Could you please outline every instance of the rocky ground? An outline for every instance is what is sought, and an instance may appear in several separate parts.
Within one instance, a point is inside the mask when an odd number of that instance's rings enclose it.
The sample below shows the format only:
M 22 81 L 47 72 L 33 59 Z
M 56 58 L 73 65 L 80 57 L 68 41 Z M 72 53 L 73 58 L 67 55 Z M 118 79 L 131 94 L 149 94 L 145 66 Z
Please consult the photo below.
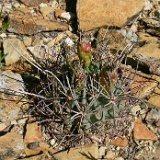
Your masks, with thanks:
M 110 0 L 99 0 L 95 1 L 89 0 L 78 0 L 74 2 L 67 0 L 0 0 L 0 94 L 0 160 L 24 159 L 25 160 L 85 160 L 90 159 L 94 160 L 98 159 L 117 160 L 158 160 L 160 156 L 160 90 L 159 86 L 160 80 L 160 0 L 130 0 L 126 1 Z M 92 53 L 93 75 L 90 68 L 91 79 L 99 76 L 100 85 L 102 90 L 97 91 L 91 83 L 87 85 L 98 94 L 104 95 L 108 85 L 118 85 L 114 82 L 121 82 L 121 90 L 119 94 L 114 93 L 115 97 L 123 93 L 124 99 L 120 102 L 116 102 L 111 98 L 110 102 L 120 105 L 123 108 L 117 108 L 115 115 L 110 115 L 109 108 L 103 111 L 109 117 L 105 123 L 103 131 L 97 129 L 94 125 L 96 132 L 82 132 L 83 140 L 78 138 L 73 140 L 65 138 L 71 133 L 70 123 L 67 119 L 63 118 L 61 108 L 57 111 L 45 109 L 50 106 L 49 101 L 58 106 L 60 104 L 55 100 L 49 100 L 54 91 L 59 99 L 64 91 L 58 91 L 58 83 L 55 84 L 56 79 L 54 73 L 63 79 L 63 75 L 76 72 L 76 87 L 79 91 L 83 85 L 84 76 L 88 75 L 83 66 L 72 65 L 72 62 L 80 61 L 77 54 L 77 47 L 81 41 L 90 41 Z M 62 80 L 59 87 L 65 91 L 66 86 L 69 86 L 65 96 L 66 102 L 61 101 L 62 107 L 66 107 L 74 98 L 74 94 L 67 80 L 65 86 Z M 62 71 L 64 66 L 69 68 L 70 73 Z M 91 100 L 88 106 L 96 102 Z M 81 101 L 74 100 L 76 103 L 81 104 Z M 99 64 L 106 67 L 100 69 Z M 91 113 L 86 111 L 86 116 Z M 94 95 L 92 99 L 97 99 Z M 76 117 L 72 115 L 70 119 Z M 87 62 L 84 60 L 79 63 Z M 99 121 L 95 124 L 100 125 Z M 56 117 L 57 112 L 59 117 Z

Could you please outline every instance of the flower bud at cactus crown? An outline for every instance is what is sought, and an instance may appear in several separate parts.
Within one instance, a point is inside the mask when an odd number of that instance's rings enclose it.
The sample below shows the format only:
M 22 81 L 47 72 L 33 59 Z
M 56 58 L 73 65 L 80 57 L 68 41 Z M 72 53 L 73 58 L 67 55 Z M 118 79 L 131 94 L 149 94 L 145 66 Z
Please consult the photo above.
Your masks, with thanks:
M 91 46 L 90 42 L 86 42 L 88 43 L 82 43 L 81 46 L 82 51 L 87 52 L 91 51 Z

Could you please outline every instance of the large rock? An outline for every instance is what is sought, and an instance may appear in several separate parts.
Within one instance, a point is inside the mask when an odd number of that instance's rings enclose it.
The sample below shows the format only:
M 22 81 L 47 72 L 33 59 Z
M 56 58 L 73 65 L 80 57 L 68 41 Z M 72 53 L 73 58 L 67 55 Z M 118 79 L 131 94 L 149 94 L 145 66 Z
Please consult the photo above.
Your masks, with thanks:
M 84 31 L 91 30 L 98 27 L 107 26 L 116 26 L 120 27 L 125 24 L 128 20 L 140 12 L 144 6 L 145 2 L 144 0 L 99 0 L 95 1 L 91 0 L 78 0 L 77 5 L 77 14 L 80 24 L 80 29 L 82 29 Z
M 67 30 L 69 25 L 61 23 L 58 22 L 45 19 L 40 15 L 34 16 L 33 17 L 31 13 L 28 13 L 20 11 L 16 11 L 9 15 L 9 26 L 8 31 L 13 32 L 18 34 L 22 34 L 31 35 L 44 31 L 61 30 Z

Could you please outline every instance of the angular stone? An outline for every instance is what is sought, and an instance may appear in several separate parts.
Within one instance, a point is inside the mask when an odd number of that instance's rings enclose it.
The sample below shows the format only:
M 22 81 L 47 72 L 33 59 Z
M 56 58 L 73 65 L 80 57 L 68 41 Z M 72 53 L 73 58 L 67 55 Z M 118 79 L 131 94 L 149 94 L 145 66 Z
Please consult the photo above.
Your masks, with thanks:
M 133 135 L 135 140 L 150 140 L 157 141 L 158 139 L 158 137 L 154 134 L 156 133 L 154 133 L 145 126 L 145 124 L 144 124 L 138 119 L 136 119 L 135 122 L 133 131 Z
M 61 23 L 54 21 L 49 20 L 42 18 L 44 17 L 39 15 L 37 16 L 32 16 L 32 14 L 30 13 L 25 13 L 25 14 L 19 11 L 14 11 L 9 17 L 9 26 L 8 30 L 9 32 L 13 32 L 19 34 L 33 35 L 40 32 L 44 31 L 61 30 L 66 30 L 68 29 L 68 25 L 63 23 Z
M 47 3 L 49 1 L 47 0 L 20 0 L 21 2 L 27 6 L 32 7 L 37 7 L 39 4 L 43 3 Z
M 78 0 L 77 3 L 77 15 L 79 20 L 80 26 L 79 26 L 81 30 L 85 31 L 94 29 L 99 27 L 108 26 L 116 26 L 120 27 L 126 23 L 127 23 L 128 20 L 137 14 L 141 11 L 145 4 L 145 1 L 143 0 L 120 0 L 122 1 L 116 0 L 100 0 L 96 1 L 90 0 Z
M 5 58 L 5 63 L 6 65 L 10 65 L 16 63 L 19 59 L 20 61 L 21 56 L 24 55 L 26 56 L 29 55 L 29 54 L 26 49 L 24 45 L 21 40 L 20 40 L 16 38 L 12 38 L 10 39 L 4 39 L 3 43 L 4 53 L 8 54 L 7 55 Z
M 68 151 L 70 152 L 66 151 L 60 152 L 54 155 L 55 158 L 59 160 L 72 160 L 70 159 L 77 160 L 84 160 L 88 159 L 86 158 L 87 156 L 91 158 L 87 158 L 90 159 L 95 159 L 99 158 L 98 150 L 98 146 L 96 144 L 92 144 L 87 146 L 76 148 L 72 148 Z
M 111 144 L 115 146 L 123 147 L 127 147 L 128 143 L 128 141 L 126 137 L 117 137 L 113 140 L 112 140 Z

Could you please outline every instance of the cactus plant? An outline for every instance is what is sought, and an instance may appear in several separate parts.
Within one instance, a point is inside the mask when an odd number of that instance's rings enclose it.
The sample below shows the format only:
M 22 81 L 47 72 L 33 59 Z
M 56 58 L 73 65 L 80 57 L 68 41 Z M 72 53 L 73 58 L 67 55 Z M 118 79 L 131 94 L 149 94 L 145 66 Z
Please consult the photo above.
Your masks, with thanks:
M 54 138 L 58 146 L 55 147 L 59 148 L 63 147 L 65 148 L 90 142 L 92 135 L 104 134 L 116 124 L 116 120 L 126 107 L 128 100 L 126 97 L 127 92 L 125 87 L 125 83 L 122 78 L 118 71 L 118 68 L 111 68 L 107 66 L 107 63 L 92 59 L 90 55 L 84 58 L 80 50 L 77 50 L 78 58 L 73 54 L 69 53 L 69 49 L 62 57 L 63 61 L 61 61 L 58 69 L 54 66 L 50 68 L 45 68 L 46 65 L 42 64 L 43 73 L 41 73 L 40 84 L 38 87 L 41 90 L 37 93 L 46 98 L 36 97 L 34 98 L 34 102 L 32 110 L 32 114 L 39 115 L 38 121 L 43 124 L 46 133 L 49 137 Z M 69 57 L 73 55 L 74 58 Z M 39 67 L 41 64 L 41 62 L 39 62 Z M 75 65 L 75 59 L 77 63 Z M 111 120 L 113 124 L 110 124 Z

